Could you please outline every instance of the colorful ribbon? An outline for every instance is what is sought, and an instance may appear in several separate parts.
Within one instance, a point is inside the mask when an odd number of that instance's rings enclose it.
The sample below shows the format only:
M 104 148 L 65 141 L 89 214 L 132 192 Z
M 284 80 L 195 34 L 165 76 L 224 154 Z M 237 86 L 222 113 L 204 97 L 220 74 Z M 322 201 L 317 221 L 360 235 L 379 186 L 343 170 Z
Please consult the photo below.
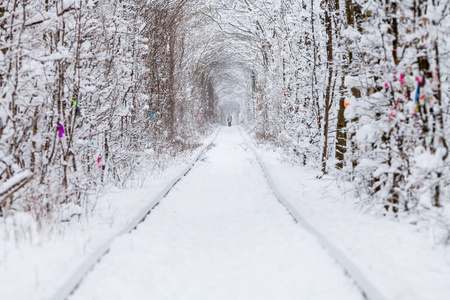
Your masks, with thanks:
M 399 97 L 398 100 L 397 100 L 395 105 L 392 110 L 389 116 L 389 121 L 392 122 L 395 115 L 395 111 L 397 110 L 398 106 L 398 105 L 401 101 L 401 100 Z
M 420 91 L 421 78 L 419 77 L 417 77 L 417 84 L 418 82 L 417 86 L 415 98 L 415 102 L 418 106 L 418 103 Z
M 57 123 L 59 126 L 59 138 L 62 138 L 65 132 L 63 126 L 63 125 L 58 122 Z

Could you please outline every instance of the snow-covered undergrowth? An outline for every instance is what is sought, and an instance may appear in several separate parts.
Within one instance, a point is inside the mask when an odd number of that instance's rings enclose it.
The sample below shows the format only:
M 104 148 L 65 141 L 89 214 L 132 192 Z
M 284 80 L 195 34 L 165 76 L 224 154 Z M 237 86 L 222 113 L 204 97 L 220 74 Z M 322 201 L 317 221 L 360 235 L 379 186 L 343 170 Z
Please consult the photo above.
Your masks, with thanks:
M 450 246 L 450 186 L 448 176 L 444 176 L 440 179 L 441 193 L 441 207 L 432 206 L 432 199 L 427 191 L 434 186 L 423 186 L 419 188 L 422 192 L 419 202 L 405 210 L 401 210 L 394 212 L 385 206 L 385 200 L 390 197 L 389 191 L 385 190 L 383 195 L 374 196 L 371 192 L 371 184 L 374 174 L 364 171 L 363 173 L 351 172 L 349 167 L 342 171 L 331 167 L 328 171 L 329 178 L 337 183 L 346 197 L 350 197 L 357 208 L 362 212 L 396 221 L 415 225 L 418 230 L 427 232 L 432 240 L 438 245 Z M 323 174 L 320 170 L 321 164 L 318 154 L 311 153 L 314 149 L 310 139 L 301 139 L 297 141 L 292 140 L 288 135 L 281 134 L 276 140 L 261 140 L 254 132 L 255 128 L 247 128 L 259 148 L 269 152 L 276 152 L 283 163 L 301 168 L 311 169 L 316 174 L 317 178 L 322 178 Z M 380 169 L 379 165 L 371 163 L 369 159 L 362 159 L 358 164 L 357 168 L 361 170 L 370 166 L 374 172 Z M 423 157 L 420 161 L 421 165 L 430 169 L 434 167 L 434 157 Z M 326 162 L 332 166 L 337 163 L 337 159 L 331 158 Z M 363 134 L 369 135 L 374 133 L 368 129 Z M 303 152 L 299 152 L 300 147 Z
M 104 195 L 112 190 L 125 190 L 141 188 L 147 183 L 149 179 L 165 172 L 169 168 L 190 157 L 199 144 L 191 146 L 184 151 L 180 152 L 175 156 L 169 153 L 155 154 L 151 148 L 136 154 L 130 153 L 126 154 L 128 158 L 127 165 L 121 168 L 121 174 L 114 175 L 115 179 L 106 175 L 110 180 L 101 183 L 102 174 L 91 182 L 86 184 L 77 201 L 63 201 L 67 198 L 60 193 L 50 194 L 46 197 L 41 196 L 44 188 L 54 192 L 52 185 L 40 184 L 35 181 L 22 191 L 16 203 L 4 207 L 3 216 L 0 220 L 0 231 L 4 231 L 4 237 L 11 240 L 27 240 L 32 243 L 43 236 L 55 233 L 63 233 L 65 229 L 71 226 L 67 223 L 83 221 L 90 218 L 94 214 Z

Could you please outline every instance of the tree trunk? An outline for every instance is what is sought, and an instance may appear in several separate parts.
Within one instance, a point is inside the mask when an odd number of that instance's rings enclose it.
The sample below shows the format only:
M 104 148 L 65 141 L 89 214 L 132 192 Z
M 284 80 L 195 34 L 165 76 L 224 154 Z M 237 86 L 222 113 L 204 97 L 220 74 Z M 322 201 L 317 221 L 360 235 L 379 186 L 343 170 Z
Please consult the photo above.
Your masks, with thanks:
M 327 43 L 327 59 L 328 81 L 326 91 L 324 109 L 324 142 L 322 156 L 322 172 L 326 175 L 327 171 L 326 167 L 328 155 L 328 141 L 329 119 L 329 114 L 331 106 L 332 98 L 331 100 L 332 88 L 332 82 L 334 65 L 333 64 L 333 28 L 332 19 L 330 15 L 330 12 L 332 8 L 331 2 L 329 2 L 325 10 L 325 16 L 326 30 L 328 38 Z

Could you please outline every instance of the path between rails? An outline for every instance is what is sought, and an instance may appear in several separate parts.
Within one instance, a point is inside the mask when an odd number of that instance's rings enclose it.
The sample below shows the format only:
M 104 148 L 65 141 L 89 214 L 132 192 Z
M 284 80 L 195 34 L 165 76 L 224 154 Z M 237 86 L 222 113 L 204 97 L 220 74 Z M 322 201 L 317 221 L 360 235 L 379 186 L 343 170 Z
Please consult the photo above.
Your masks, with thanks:
M 343 270 L 321 246 L 316 238 L 296 223 L 274 196 L 252 152 L 248 150 L 236 126 L 227 128 L 220 131 L 213 148 L 205 156 L 172 190 L 169 194 L 133 232 L 119 237 L 114 242 L 110 251 L 86 278 L 70 299 L 213 299 L 217 300 L 242 299 L 321 299 L 363 299 L 362 293 L 345 274 Z

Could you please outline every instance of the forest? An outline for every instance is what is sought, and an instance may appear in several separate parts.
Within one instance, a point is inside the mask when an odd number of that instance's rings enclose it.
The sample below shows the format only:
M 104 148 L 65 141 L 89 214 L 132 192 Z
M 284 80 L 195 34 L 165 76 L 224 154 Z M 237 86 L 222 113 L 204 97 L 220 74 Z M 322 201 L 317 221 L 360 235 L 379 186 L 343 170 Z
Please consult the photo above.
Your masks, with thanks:
M 91 210 L 90 199 L 100 190 L 113 186 L 130 189 L 145 172 L 163 168 L 168 161 L 199 146 L 202 138 L 224 122 L 229 112 L 239 116 L 239 123 L 262 144 L 282 149 L 289 163 L 316 169 L 340 182 L 352 182 L 362 210 L 379 215 L 440 228 L 446 235 L 446 243 L 450 242 L 450 166 L 448 158 L 448 140 L 450 132 L 450 4 L 448 0 L 74 0 L 5 0 L 0 2 L 0 219 L 29 218 L 41 226 L 56 226 L 85 217 Z

